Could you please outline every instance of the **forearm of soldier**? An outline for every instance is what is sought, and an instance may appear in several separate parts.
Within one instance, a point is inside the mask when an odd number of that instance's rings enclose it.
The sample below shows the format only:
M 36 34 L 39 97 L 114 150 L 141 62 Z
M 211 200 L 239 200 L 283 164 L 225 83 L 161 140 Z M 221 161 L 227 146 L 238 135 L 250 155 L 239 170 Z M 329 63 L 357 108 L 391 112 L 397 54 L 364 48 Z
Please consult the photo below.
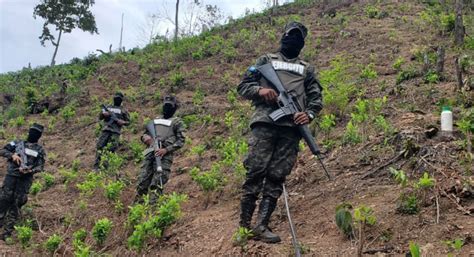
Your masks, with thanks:
M 41 158 L 38 162 L 32 169 L 32 173 L 38 173 L 43 171 L 44 170 L 44 166 L 45 162 L 43 158 Z
M 0 156 L 1 156 L 8 159 L 9 160 L 11 160 L 14 153 L 4 148 L 2 149 L 0 149 Z
M 254 100 L 259 98 L 259 91 L 262 87 L 260 86 L 258 82 L 249 82 L 247 83 L 244 82 L 240 83 L 237 89 L 238 93 L 243 97 L 249 100 Z

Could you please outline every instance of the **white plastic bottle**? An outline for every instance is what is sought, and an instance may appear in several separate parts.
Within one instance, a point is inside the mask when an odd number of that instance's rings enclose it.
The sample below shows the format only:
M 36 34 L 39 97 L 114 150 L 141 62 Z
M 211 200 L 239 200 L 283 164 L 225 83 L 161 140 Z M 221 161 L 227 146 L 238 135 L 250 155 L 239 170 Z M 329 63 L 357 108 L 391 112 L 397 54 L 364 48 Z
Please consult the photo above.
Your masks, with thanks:
M 449 132 L 448 133 L 453 131 L 453 116 L 452 111 L 451 111 L 449 106 L 444 106 L 442 107 L 441 118 L 441 131 L 445 132 Z

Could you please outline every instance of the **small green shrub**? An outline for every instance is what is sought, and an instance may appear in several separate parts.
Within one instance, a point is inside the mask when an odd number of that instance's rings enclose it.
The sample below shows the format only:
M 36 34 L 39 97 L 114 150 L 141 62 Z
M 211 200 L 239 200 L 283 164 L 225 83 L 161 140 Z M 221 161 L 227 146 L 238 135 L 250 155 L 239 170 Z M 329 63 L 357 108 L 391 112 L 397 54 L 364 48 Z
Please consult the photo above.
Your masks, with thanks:
M 60 110 L 60 116 L 65 120 L 63 121 L 68 122 L 69 120 L 70 119 L 76 115 L 76 114 L 75 106 L 71 104 L 68 105 L 67 105 Z
M 245 249 L 249 240 L 255 235 L 253 233 L 250 229 L 242 227 L 238 227 L 240 228 L 234 233 L 232 237 L 233 245 L 236 246 L 240 246 L 245 252 Z
M 354 124 L 351 119 L 351 121 L 349 121 L 346 127 L 346 130 L 343 137 L 343 143 L 348 144 L 357 144 L 361 142 L 362 142 L 362 138 L 359 132 L 359 129 L 358 125 Z
M 432 176 L 431 178 L 427 172 L 424 172 L 424 174 L 415 185 L 415 188 L 419 188 L 424 189 L 431 188 L 435 185 L 435 181 L 436 181 Z
M 413 67 L 410 67 L 406 70 L 401 70 L 398 74 L 396 79 L 396 83 L 397 85 L 400 84 L 405 81 L 410 80 L 417 77 L 418 75 L 418 74 L 417 70 Z
M 49 237 L 45 243 L 45 247 L 50 253 L 54 253 L 59 247 L 63 240 L 64 239 L 60 236 L 56 234 L 53 234 L 53 235 Z
M 368 65 L 367 66 L 362 68 L 360 76 L 361 80 L 362 79 L 368 80 L 375 79 L 379 76 L 378 75 L 375 69 L 374 70 L 375 64 L 372 63 Z
M 107 199 L 112 201 L 116 201 L 120 196 L 120 194 L 125 185 L 123 182 L 119 181 L 114 181 L 116 182 L 111 182 L 104 187 L 104 193 Z
M 33 231 L 31 227 L 27 226 L 14 226 L 14 228 L 17 234 L 17 237 L 21 244 L 23 248 L 26 248 L 28 246 L 29 246 L 33 233 Z
M 402 193 L 398 201 L 397 211 L 401 213 L 408 214 L 415 214 L 419 212 L 419 202 L 417 196 L 414 194 L 406 194 Z
M 428 84 L 434 84 L 439 83 L 440 79 L 440 78 L 437 72 L 432 70 L 430 70 L 426 73 L 424 77 L 424 82 Z
M 41 191 L 43 187 L 41 183 L 37 181 L 35 182 L 33 182 L 30 188 L 30 194 L 35 195 L 37 195 L 40 191 L 41 193 Z
M 419 245 L 413 242 L 410 242 L 409 244 L 409 248 L 411 256 L 414 257 L 421 257 L 421 253 Z
M 111 221 L 107 218 L 102 218 L 104 219 L 99 219 L 94 226 L 92 230 L 92 235 L 94 239 L 98 245 L 103 245 L 103 244 L 107 238 L 111 230 L 113 225 Z
M 327 114 L 323 115 L 319 124 L 322 131 L 326 133 L 329 133 L 331 130 L 336 124 L 336 116 L 333 114 Z
M 54 185 L 55 181 L 55 177 L 52 175 L 48 173 L 43 173 L 42 175 L 45 185 L 46 190 L 48 188 L 49 188 Z
M 392 66 L 395 70 L 400 71 L 402 66 L 405 62 L 405 59 L 404 58 L 400 56 L 401 57 L 398 57 L 392 65 Z
M 341 231 L 348 237 L 352 237 L 354 228 L 353 223 L 353 218 L 350 209 L 352 209 L 352 205 L 347 203 L 342 203 L 336 207 L 336 217 L 335 215 L 336 224 Z
M 397 170 L 392 167 L 389 168 L 390 172 L 396 181 L 398 183 L 403 187 L 405 187 L 407 184 L 408 180 L 406 176 L 404 171 L 402 170 Z
M 145 149 L 145 147 L 143 143 L 137 140 L 132 140 L 129 144 L 130 149 L 132 153 L 132 157 L 135 163 L 139 163 L 143 160 L 144 156 L 143 157 L 143 152 Z
M 225 175 L 220 172 L 220 165 L 216 164 L 214 165 L 213 165 L 209 171 L 201 172 L 199 168 L 195 167 L 190 171 L 190 175 L 191 177 L 205 192 L 214 191 L 221 187 L 221 186 L 225 184 L 226 180 L 224 176 Z

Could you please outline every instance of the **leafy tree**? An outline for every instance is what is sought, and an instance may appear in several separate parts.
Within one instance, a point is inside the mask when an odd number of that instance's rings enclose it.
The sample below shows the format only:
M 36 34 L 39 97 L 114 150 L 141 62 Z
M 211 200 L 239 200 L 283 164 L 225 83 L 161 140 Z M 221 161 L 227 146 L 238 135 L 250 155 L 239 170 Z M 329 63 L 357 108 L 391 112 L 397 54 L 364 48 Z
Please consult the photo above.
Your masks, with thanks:
M 34 19 L 38 16 L 45 19 L 41 36 L 39 38 L 42 45 L 45 46 L 45 41 L 51 41 L 51 44 L 56 47 L 51 62 L 51 66 L 54 66 L 55 62 L 55 58 L 60 44 L 61 37 L 63 33 L 70 33 L 73 29 L 78 28 L 84 31 L 90 32 L 91 34 L 98 33 L 98 30 L 96 26 L 95 18 L 89 8 L 96 2 L 93 0 L 41 0 L 40 4 L 36 5 L 33 13 Z M 59 31 L 57 39 L 51 34 L 50 25 L 54 26 L 55 30 Z

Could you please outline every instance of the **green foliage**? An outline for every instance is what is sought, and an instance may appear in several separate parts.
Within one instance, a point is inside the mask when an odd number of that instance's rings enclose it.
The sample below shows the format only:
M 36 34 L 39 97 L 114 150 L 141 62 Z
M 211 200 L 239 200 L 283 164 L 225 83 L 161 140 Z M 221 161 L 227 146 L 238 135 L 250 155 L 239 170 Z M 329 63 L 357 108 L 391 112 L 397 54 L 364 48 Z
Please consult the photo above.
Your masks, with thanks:
M 62 179 L 63 183 L 67 186 L 69 183 L 74 181 L 77 179 L 78 175 L 77 171 L 65 169 L 59 169 L 59 172 L 62 177 Z
M 102 245 L 104 243 L 108 236 L 111 230 L 113 225 L 111 221 L 107 218 L 102 218 L 97 221 L 94 226 L 92 230 L 92 235 L 94 239 L 98 245 Z
M 170 83 L 172 87 L 176 87 L 178 88 L 184 86 L 185 81 L 184 74 L 178 71 L 172 73 L 169 78 L 170 79 Z
M 44 180 L 46 190 L 48 188 L 49 188 L 54 185 L 55 181 L 55 177 L 52 175 L 48 173 L 42 173 L 43 180 Z
M 53 235 L 49 237 L 45 243 L 45 247 L 50 253 L 54 253 L 59 247 L 63 240 L 64 239 L 60 236 L 56 234 L 53 234 Z
M 451 252 L 451 250 L 460 251 L 464 244 L 464 240 L 462 239 L 455 239 L 453 240 L 448 240 L 444 241 L 444 242 L 449 249 Z
M 205 192 L 214 191 L 215 191 L 226 183 L 226 179 L 224 175 L 220 172 L 221 166 L 218 164 L 213 164 L 210 170 L 202 172 L 199 168 L 195 167 L 190 171 L 190 175 L 193 181 L 194 180 Z
M 326 114 L 322 116 L 319 126 L 320 125 L 321 130 L 325 132 L 325 133 L 329 133 L 331 130 L 336 124 L 336 116 L 333 114 Z
M 206 149 L 206 145 L 200 144 L 202 145 L 197 145 L 192 147 L 190 151 L 192 155 L 193 154 L 194 156 L 194 154 L 199 156 L 201 158 L 203 153 L 204 153 Z
M 392 126 L 385 118 L 383 115 L 377 115 L 374 121 L 377 128 L 384 133 L 385 136 L 389 136 L 393 134 L 395 130 Z
M 195 114 L 190 114 L 192 115 L 187 115 L 182 118 L 184 125 L 185 123 L 186 128 L 190 128 L 191 125 L 199 120 L 199 117 Z
M 368 18 L 372 18 L 370 19 L 377 18 L 379 14 L 379 12 L 380 12 L 378 8 L 372 5 L 367 5 L 365 9 L 365 12 Z
M 244 227 L 239 227 L 237 231 L 233 234 L 232 239 L 234 247 L 235 246 L 240 246 L 244 251 L 249 240 L 250 239 L 254 236 L 252 230 L 249 229 Z
M 96 188 L 98 188 L 101 184 L 102 179 L 101 175 L 95 172 L 92 172 L 88 173 L 85 180 L 81 183 L 76 184 L 77 188 L 80 190 L 81 194 L 82 195 L 86 196 L 90 196 L 94 193 Z
M 432 84 L 434 84 L 439 83 L 440 79 L 440 78 L 437 72 L 432 70 L 430 70 L 425 74 L 424 79 L 425 83 Z
M 187 196 L 174 193 L 173 194 L 161 196 L 158 202 L 158 208 L 150 208 L 146 200 L 144 205 L 135 205 L 137 206 L 142 206 L 135 209 L 130 209 L 134 211 L 133 217 L 132 219 L 129 213 L 129 224 L 135 224 L 133 234 L 127 239 L 127 244 L 130 249 L 141 250 L 146 240 L 151 237 L 158 238 L 162 236 L 164 230 L 182 216 L 180 204 L 187 200 Z
M 353 120 L 349 121 L 346 127 L 346 129 L 343 136 L 343 143 L 346 144 L 357 144 L 361 142 L 362 142 L 362 138 L 359 132 L 359 128 L 358 125 L 353 123 L 352 121 Z
M 23 248 L 25 248 L 28 246 L 29 246 L 33 233 L 33 231 L 31 227 L 27 226 L 14 226 L 14 228 L 17 234 L 17 237 L 19 241 Z
M 415 214 L 419 212 L 419 202 L 417 196 L 413 194 L 410 195 L 406 194 L 401 194 L 397 208 L 397 209 L 400 213 L 409 214 Z
M 396 181 L 398 183 L 403 187 L 405 187 L 407 184 L 408 180 L 406 176 L 404 171 L 402 170 L 397 170 L 392 167 L 389 168 L 390 172 Z
M 405 62 L 405 59 L 404 58 L 400 56 L 401 57 L 398 57 L 392 65 L 392 66 L 395 70 L 400 71 L 402 66 Z
M 132 140 L 129 144 L 130 149 L 132 153 L 132 157 L 135 163 L 139 163 L 143 160 L 144 156 L 143 157 L 143 152 L 145 149 L 145 147 L 143 143 L 137 140 Z
M 85 245 L 87 244 L 80 244 L 79 246 L 78 244 L 76 248 L 75 246 L 74 255 L 76 257 L 87 257 L 94 256 L 94 252 L 89 249 L 92 247 Z
M 362 68 L 360 76 L 361 79 L 370 80 L 375 79 L 379 76 L 378 75 L 375 69 L 374 70 L 375 64 L 372 63 L 368 65 L 367 66 Z
M 81 228 L 73 233 L 73 244 L 74 246 L 79 244 L 84 243 L 85 240 L 87 236 L 87 231 L 83 228 Z
M 196 106 L 201 106 L 204 102 L 205 96 L 204 91 L 200 88 L 202 87 L 197 87 L 197 88 L 194 93 L 192 99 L 193 104 Z
M 100 164 L 99 166 L 101 171 L 105 173 L 105 174 L 112 175 L 118 174 L 119 171 L 122 166 L 125 162 L 125 160 L 120 154 L 106 150 L 103 150 L 101 157 Z
M 126 185 L 122 182 L 120 181 L 116 181 L 114 182 L 110 182 L 105 186 L 104 187 L 104 193 L 107 199 L 112 201 L 116 201 L 120 196 L 122 190 L 125 186 Z
M 431 178 L 427 172 L 424 172 L 424 174 L 415 185 L 416 188 L 426 189 L 431 188 L 435 185 L 435 181 L 436 181 L 432 176 Z
M 63 121 L 67 122 L 76 115 L 76 113 L 75 106 L 72 104 L 68 104 L 60 110 L 60 116 L 65 120 Z
M 30 194 L 32 195 L 36 195 L 40 192 L 42 191 L 43 187 L 41 183 L 37 181 L 36 181 L 34 182 L 33 182 L 30 188 Z
M 396 79 L 396 83 L 397 85 L 400 84 L 405 81 L 410 80 L 417 77 L 418 76 L 418 72 L 415 67 L 411 66 L 405 70 L 401 70 L 398 74 Z
M 454 31 L 455 25 L 455 17 L 456 19 L 455 13 L 451 13 L 445 14 L 444 13 L 439 16 L 442 29 L 447 32 L 451 32 Z
M 414 257 L 421 257 L 421 253 L 419 245 L 413 242 L 410 242 L 409 244 L 409 248 L 411 256 Z
M 16 127 L 21 127 L 26 124 L 26 121 L 24 116 L 19 116 L 13 119 L 9 120 L 9 126 L 11 127 L 15 126 Z
M 136 204 L 132 206 L 129 206 L 130 211 L 129 212 L 127 220 L 127 224 L 129 227 L 133 227 L 136 225 L 146 216 L 147 206 L 143 204 Z
M 354 213 L 353 217 L 355 221 L 362 223 L 364 223 L 370 225 L 374 225 L 376 222 L 376 218 L 373 213 L 373 209 L 369 207 L 362 205 L 360 205 L 360 206 L 354 209 Z
M 336 214 L 335 216 L 336 224 L 341 231 L 348 237 L 352 237 L 353 235 L 353 219 L 350 210 L 352 207 L 352 205 L 347 203 L 342 203 L 336 207 Z

